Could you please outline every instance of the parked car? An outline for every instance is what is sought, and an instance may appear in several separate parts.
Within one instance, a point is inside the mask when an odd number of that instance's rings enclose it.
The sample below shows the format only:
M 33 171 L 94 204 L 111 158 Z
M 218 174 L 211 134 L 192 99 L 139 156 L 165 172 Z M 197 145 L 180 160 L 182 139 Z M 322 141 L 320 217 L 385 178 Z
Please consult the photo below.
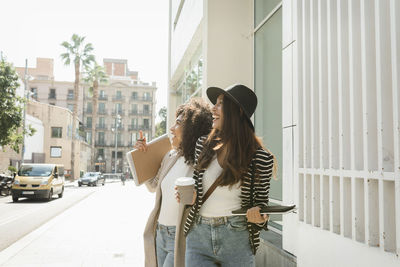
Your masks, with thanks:
M 13 182 L 11 189 L 12 198 L 13 202 L 17 202 L 20 197 L 33 198 L 43 198 L 50 202 L 54 194 L 58 194 L 59 199 L 63 197 L 64 187 L 64 165 L 48 164 L 22 164 Z
M 105 185 L 105 177 L 99 172 L 87 172 L 84 176 L 79 179 L 78 182 L 79 187 L 83 185 L 93 186 L 97 186 L 99 184 Z

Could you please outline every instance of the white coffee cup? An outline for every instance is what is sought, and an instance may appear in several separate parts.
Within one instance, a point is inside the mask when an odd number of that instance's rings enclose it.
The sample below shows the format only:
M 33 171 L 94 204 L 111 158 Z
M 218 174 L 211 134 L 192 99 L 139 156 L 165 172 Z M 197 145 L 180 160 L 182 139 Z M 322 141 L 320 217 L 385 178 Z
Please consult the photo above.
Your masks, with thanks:
M 193 199 L 194 189 L 195 180 L 191 177 L 180 177 L 175 180 L 175 184 L 177 187 L 180 199 L 180 203 L 184 204 L 185 205 L 192 204 Z

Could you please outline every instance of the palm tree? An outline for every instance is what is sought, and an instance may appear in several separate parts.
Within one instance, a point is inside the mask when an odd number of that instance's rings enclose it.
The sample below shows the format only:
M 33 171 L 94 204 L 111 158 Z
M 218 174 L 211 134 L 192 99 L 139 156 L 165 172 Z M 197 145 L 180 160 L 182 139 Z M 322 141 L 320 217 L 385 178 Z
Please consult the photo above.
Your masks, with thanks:
M 85 37 L 78 36 L 77 34 L 73 34 L 71 38 L 71 42 L 64 41 L 61 45 L 67 50 L 66 52 L 61 54 L 61 57 L 65 65 L 70 65 L 72 60 L 75 68 L 74 96 L 73 119 L 72 135 L 71 158 L 71 178 L 74 179 L 75 148 L 76 130 L 77 129 L 76 122 L 78 118 L 78 101 L 79 91 L 80 73 L 80 69 L 81 65 L 85 67 L 95 60 L 94 55 L 91 54 L 93 47 L 91 43 L 84 44 Z
M 98 89 L 99 83 L 104 83 L 108 81 L 108 77 L 105 71 L 106 70 L 95 61 L 94 64 L 88 67 L 87 67 L 85 75 L 84 81 L 91 84 L 91 87 L 89 87 L 89 90 L 92 94 L 92 105 L 93 109 L 92 118 L 92 132 L 91 136 L 92 156 L 92 170 L 96 169 L 95 168 L 95 126 L 97 118 L 97 111 L 98 93 Z

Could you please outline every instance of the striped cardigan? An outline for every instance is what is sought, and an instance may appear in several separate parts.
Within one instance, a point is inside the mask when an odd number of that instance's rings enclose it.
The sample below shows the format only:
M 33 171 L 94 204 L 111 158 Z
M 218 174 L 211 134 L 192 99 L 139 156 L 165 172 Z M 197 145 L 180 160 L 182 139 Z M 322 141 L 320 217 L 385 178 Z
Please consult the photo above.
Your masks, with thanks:
M 257 149 L 249 167 L 243 177 L 244 181 L 241 187 L 241 207 L 250 207 L 251 198 L 250 194 L 253 193 L 252 196 L 255 206 L 263 207 L 268 205 L 269 196 L 270 180 L 273 169 L 273 155 L 272 155 L 261 148 Z M 187 235 L 195 220 L 194 220 L 202 206 L 203 190 L 202 180 L 205 169 L 199 171 L 195 170 L 193 176 L 195 180 L 195 186 L 197 193 L 197 197 L 195 203 L 191 208 L 184 227 L 184 234 Z M 253 254 L 255 254 L 260 242 L 260 231 L 263 229 L 267 230 L 267 223 L 263 224 L 258 224 L 247 222 L 247 228 L 249 232 L 249 240 Z M 207 135 L 199 138 L 196 144 L 195 155 L 195 160 L 196 164 L 199 155 L 203 148 L 203 144 L 207 137 Z M 253 173 L 257 174 L 258 179 L 254 179 L 253 184 L 253 188 L 251 188 Z

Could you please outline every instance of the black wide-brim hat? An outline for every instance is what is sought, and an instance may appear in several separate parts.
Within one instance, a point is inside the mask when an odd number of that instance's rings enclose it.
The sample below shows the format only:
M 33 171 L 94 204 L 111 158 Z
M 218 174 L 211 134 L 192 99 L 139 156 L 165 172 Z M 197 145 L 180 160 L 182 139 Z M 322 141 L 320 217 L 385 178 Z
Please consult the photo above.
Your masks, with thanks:
M 254 127 L 252 122 L 250 118 L 254 113 L 257 106 L 257 97 L 255 93 L 251 89 L 244 85 L 239 84 L 235 84 L 226 88 L 225 90 L 217 87 L 209 87 L 206 92 L 209 99 L 215 106 L 218 96 L 222 94 L 227 97 L 231 100 L 242 109 L 246 119 L 254 132 Z

